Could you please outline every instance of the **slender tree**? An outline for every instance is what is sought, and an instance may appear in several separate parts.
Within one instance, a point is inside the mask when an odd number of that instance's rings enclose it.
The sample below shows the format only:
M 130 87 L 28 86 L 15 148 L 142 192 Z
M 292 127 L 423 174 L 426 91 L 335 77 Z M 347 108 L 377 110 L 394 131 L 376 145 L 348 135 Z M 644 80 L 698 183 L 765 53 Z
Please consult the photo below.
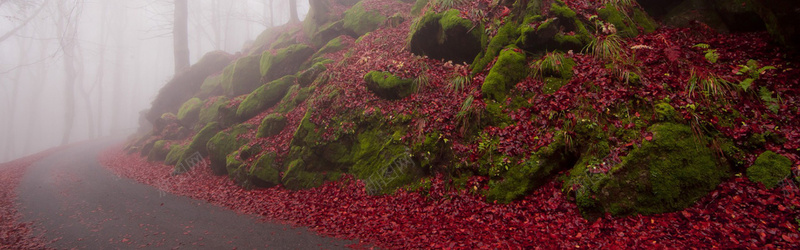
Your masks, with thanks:
M 0 37 L 0 43 L 1 43 L 12 36 L 18 32 L 24 27 L 31 21 L 43 10 L 47 3 L 48 2 L 44 1 L 40 5 L 33 13 L 23 19 L 23 21 L 18 25 L 10 30 L 6 32 L 1 36 Z M 0 6 L 1 5 L 5 3 L 9 1 L 2 1 L 4 2 L 0 2 Z M 24 2 L 19 5 L 29 4 L 25 2 Z
M 77 36 L 78 19 L 82 5 L 81 0 L 77 0 L 73 2 L 61 1 L 58 2 L 58 17 L 56 25 L 59 33 L 59 44 L 63 57 L 65 75 L 64 79 L 65 95 L 65 129 L 62 136 L 61 145 L 65 145 L 69 143 L 74 124 L 75 112 L 75 85 L 77 76 L 77 70 L 75 64 L 75 48 L 78 41 Z
M 190 60 L 188 40 L 188 5 L 187 0 L 175 0 L 174 3 L 175 8 L 174 13 L 173 34 L 174 48 L 175 70 L 176 74 L 186 67 L 190 66 Z
M 297 7 L 297 0 L 291 0 L 289 1 L 290 13 L 290 22 L 299 22 L 298 12 Z

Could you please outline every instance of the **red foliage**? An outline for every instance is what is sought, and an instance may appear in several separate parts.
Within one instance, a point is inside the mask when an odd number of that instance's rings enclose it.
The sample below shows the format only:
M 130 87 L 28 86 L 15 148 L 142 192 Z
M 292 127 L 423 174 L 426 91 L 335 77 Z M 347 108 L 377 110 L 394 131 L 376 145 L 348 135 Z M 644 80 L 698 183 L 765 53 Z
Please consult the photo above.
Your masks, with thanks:
M 16 188 L 29 166 L 41 159 L 60 149 L 56 148 L 10 162 L 0 164 L 0 248 L 27 249 L 44 249 L 46 242 L 33 236 L 32 227 L 32 223 L 19 223 L 20 215 L 16 209 Z
M 466 189 L 456 190 L 448 188 L 452 184 L 441 176 L 431 177 L 431 188 L 423 193 L 401 191 L 389 196 L 369 196 L 365 194 L 363 182 L 348 176 L 337 182 L 332 182 L 310 190 L 291 191 L 278 187 L 254 190 L 243 190 L 226 177 L 213 176 L 209 169 L 196 169 L 184 175 L 170 177 L 171 167 L 150 163 L 135 154 L 126 156 L 119 147 L 103 153 L 100 162 L 119 174 L 155 186 L 172 193 L 203 200 L 244 213 L 262 216 L 265 220 L 286 222 L 307 227 L 322 234 L 348 239 L 356 239 L 386 248 L 591 248 L 607 247 L 668 248 L 709 248 L 713 247 L 788 248 L 796 247 L 800 237 L 793 221 L 800 213 L 788 207 L 800 206 L 798 189 L 784 188 L 769 190 L 739 177 L 721 184 L 717 190 L 694 206 L 683 211 L 658 215 L 621 218 L 605 217 L 593 222 L 582 219 L 576 206 L 563 195 L 557 182 L 551 182 L 523 199 L 509 204 L 490 204 L 474 192 L 487 188 L 487 178 L 474 176 L 467 184 Z

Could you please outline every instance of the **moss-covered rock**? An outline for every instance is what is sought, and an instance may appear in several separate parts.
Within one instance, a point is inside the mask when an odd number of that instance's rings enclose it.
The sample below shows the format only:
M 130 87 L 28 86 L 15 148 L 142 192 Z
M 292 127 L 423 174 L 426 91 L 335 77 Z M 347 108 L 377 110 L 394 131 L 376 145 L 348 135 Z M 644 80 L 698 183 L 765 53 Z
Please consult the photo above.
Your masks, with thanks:
M 398 144 L 395 135 L 386 135 L 380 130 L 376 129 L 362 132 L 357 135 L 357 142 L 352 148 L 350 153 L 355 164 L 350 168 L 350 172 L 360 179 L 364 180 L 366 184 L 365 188 L 368 194 L 384 194 L 392 192 L 397 188 L 410 183 L 418 179 L 420 175 L 419 169 L 417 164 L 412 157 L 412 153 L 408 147 Z
M 181 106 L 178 113 L 177 118 L 181 123 L 185 127 L 191 128 L 198 119 L 199 113 L 204 103 L 198 98 L 191 98 L 183 104 Z
M 222 96 L 215 99 L 211 104 L 206 107 L 204 107 L 200 110 L 198 124 L 207 124 L 211 122 L 217 121 L 219 118 L 219 109 L 224 106 L 228 104 L 228 98 Z
M 413 5 L 410 13 L 415 16 L 418 15 L 420 15 L 425 7 L 427 6 L 430 1 L 431 0 L 416 0 L 415 4 Z
M 244 121 L 273 106 L 279 102 L 284 96 L 290 87 L 295 83 L 296 77 L 292 75 L 289 75 L 261 86 L 246 97 L 239 106 L 236 112 L 236 116 L 240 121 Z
M 251 176 L 251 181 L 255 186 L 262 187 L 272 187 L 277 185 L 281 183 L 280 172 L 280 165 L 276 161 L 277 155 L 273 152 L 269 152 L 264 154 L 255 161 L 250 168 L 249 176 Z
M 226 158 L 230 153 L 235 151 L 247 142 L 247 139 L 239 138 L 242 134 L 246 133 L 250 130 L 250 126 L 245 124 L 235 126 L 227 131 L 221 131 L 208 140 L 206 147 L 209 157 L 210 167 L 215 175 L 223 175 L 227 174 L 226 165 Z
M 516 39 L 520 36 L 519 25 L 513 22 L 509 22 L 498 29 L 497 33 L 490 41 L 486 50 L 477 56 L 471 66 L 474 73 L 477 73 L 483 71 L 487 65 L 497 57 L 501 50 L 505 47 L 515 42 Z
M 274 51 L 265 51 L 260 60 L 260 72 L 264 80 L 268 82 L 273 81 L 288 75 L 293 75 L 297 73 L 300 66 L 316 51 L 307 45 L 296 44 L 280 50 Z
M 786 157 L 770 151 L 766 151 L 757 158 L 753 165 L 747 168 L 747 176 L 751 181 L 761 183 L 766 187 L 771 189 L 777 186 L 785 179 L 791 177 L 791 173 L 792 161 Z
M 671 104 L 663 102 L 655 104 L 655 117 L 657 121 L 666 122 L 668 122 L 675 121 L 677 117 L 677 112 Z
M 239 59 L 224 69 L 221 84 L 223 88 L 223 92 L 228 96 L 236 96 L 248 93 L 252 91 L 262 84 L 260 70 L 260 61 L 261 57 L 258 55 L 251 55 Z
M 202 157 L 208 154 L 208 151 L 206 145 L 211 138 L 221 130 L 217 122 L 211 122 L 204 127 L 193 137 L 191 142 L 181 155 L 178 158 L 173 174 L 180 174 L 188 171 L 200 164 Z
M 313 83 L 319 76 L 327 70 L 327 67 L 322 63 L 316 63 L 306 70 L 297 74 L 297 83 L 302 87 L 306 87 Z
M 356 35 L 355 37 L 361 36 L 378 28 L 386 19 L 386 17 L 376 10 L 366 11 L 363 5 L 363 2 L 359 2 L 344 13 L 343 27 Z
M 680 210 L 690 206 L 714 189 L 725 178 L 729 176 L 729 166 L 715 158 L 714 153 L 707 146 L 707 139 L 695 137 L 690 126 L 672 123 L 662 123 L 651 126 L 648 130 L 653 133 L 653 139 L 643 141 L 641 147 L 635 148 L 623 159 L 621 164 L 615 166 L 607 173 L 592 174 L 587 171 L 583 173 L 573 173 L 572 180 L 591 180 L 573 184 L 578 205 L 584 215 L 591 217 L 607 212 L 613 215 L 648 214 L 662 213 Z
M 387 72 L 371 71 L 364 76 L 367 88 L 372 92 L 383 99 L 396 100 L 404 98 L 414 93 L 414 83 L 413 79 L 402 79 L 393 75 L 393 74 Z
M 412 53 L 420 55 L 426 55 L 432 58 L 446 60 L 450 60 L 457 63 L 468 62 L 472 62 L 481 51 L 483 44 L 483 38 L 484 34 L 482 25 L 476 25 L 466 19 L 461 18 L 459 10 L 450 10 L 440 13 L 428 12 L 413 25 L 409 39 L 409 49 Z
M 147 156 L 148 161 L 164 161 L 171 150 L 165 145 L 169 142 L 166 140 L 159 140 L 154 143 L 149 152 Z
M 639 27 L 646 33 L 651 33 L 657 28 L 657 24 L 642 10 L 636 7 L 629 7 L 630 11 L 622 10 L 613 4 L 612 3 L 608 3 L 597 10 L 599 17 L 606 22 L 613 24 L 617 30 L 617 34 L 623 37 L 635 37 L 639 35 Z
M 200 88 L 200 92 L 197 96 L 203 98 L 210 96 L 217 95 L 223 95 L 221 85 L 223 74 L 216 74 L 218 75 L 213 75 L 206 78 Z
M 169 153 L 168 153 L 164 162 L 167 165 L 174 165 L 178 163 L 180 159 L 180 157 L 184 155 L 187 150 L 189 149 L 189 145 L 171 145 L 170 148 Z
M 487 76 L 481 89 L 484 95 L 491 99 L 500 102 L 505 101 L 507 92 L 517 83 L 523 79 L 528 75 L 528 68 L 526 65 L 526 56 L 522 53 L 514 46 L 510 46 L 503 50 Z
M 153 102 L 151 107 L 145 116 L 148 121 L 155 123 L 162 114 L 170 112 L 177 112 L 181 104 L 192 98 L 196 94 L 206 78 L 211 75 L 215 74 L 227 66 L 232 60 L 232 56 L 224 51 L 214 51 L 206 54 L 196 63 L 187 70 L 180 72 L 161 89 Z
M 521 48 L 532 53 L 537 54 L 550 51 L 564 51 L 573 50 L 578 51 L 591 41 L 592 36 L 581 19 L 577 17 L 576 12 L 570 8 L 561 1 L 558 0 L 551 4 L 551 12 L 553 17 L 547 18 L 536 15 L 528 16 L 520 27 L 519 31 L 521 34 L 515 43 Z
M 283 115 L 277 114 L 270 114 L 265 117 L 262 121 L 258 129 L 256 136 L 260 138 L 270 137 L 279 133 L 284 129 L 287 124 L 287 120 Z

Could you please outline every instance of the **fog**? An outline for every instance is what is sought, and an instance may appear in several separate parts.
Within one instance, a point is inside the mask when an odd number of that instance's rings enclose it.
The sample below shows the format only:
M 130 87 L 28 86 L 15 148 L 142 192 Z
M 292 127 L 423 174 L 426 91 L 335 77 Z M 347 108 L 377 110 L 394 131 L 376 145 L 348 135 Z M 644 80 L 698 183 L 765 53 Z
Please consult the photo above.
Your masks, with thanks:
M 148 108 L 158 91 L 175 73 L 172 32 L 174 7 L 173 0 L 0 0 L 0 87 L 0 162 L 5 162 L 49 148 L 115 134 L 131 134 L 138 128 L 139 112 Z M 268 27 L 284 24 L 289 20 L 289 5 L 287 0 L 188 0 L 188 33 L 190 60 L 192 64 L 208 51 L 219 50 L 235 53 Z M 308 1 L 300 0 L 298 4 L 298 14 L 301 21 L 308 10 Z

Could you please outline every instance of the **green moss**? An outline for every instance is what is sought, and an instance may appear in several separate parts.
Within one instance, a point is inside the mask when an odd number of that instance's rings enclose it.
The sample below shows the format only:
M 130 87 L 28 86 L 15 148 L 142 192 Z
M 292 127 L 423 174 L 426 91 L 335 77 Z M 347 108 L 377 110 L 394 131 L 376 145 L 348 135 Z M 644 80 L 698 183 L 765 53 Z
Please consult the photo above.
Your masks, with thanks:
M 187 101 L 181 105 L 177 117 L 178 121 L 179 120 L 186 126 L 192 124 L 197 121 L 200 110 L 203 106 L 203 102 L 198 98 L 192 98 Z
M 549 78 L 545 78 L 545 83 L 542 87 L 542 93 L 545 94 L 552 94 L 559 90 L 562 87 L 568 83 L 570 81 L 561 78 L 551 77 L 547 77 Z
M 259 67 L 261 55 L 251 55 L 239 59 L 225 68 L 223 72 L 221 83 L 225 95 L 230 96 L 236 96 L 248 93 L 261 85 L 261 76 Z
M 342 37 L 338 37 L 331 40 L 311 56 L 311 58 L 315 58 L 331 53 L 337 52 L 345 48 L 345 44 L 343 44 L 343 40 Z
M 364 180 L 366 184 L 366 189 L 369 194 L 386 194 L 392 192 L 397 188 L 410 183 L 418 179 L 417 164 L 411 156 L 409 148 L 395 142 L 395 136 L 387 136 L 381 130 L 375 129 L 359 133 L 356 145 L 352 149 L 352 154 L 355 164 L 350 168 L 350 172 L 360 179 Z
M 271 187 L 280 184 L 281 179 L 280 178 L 279 166 L 276 162 L 277 155 L 273 151 L 265 154 L 260 157 L 252 164 L 249 175 L 256 179 L 254 181 L 257 186 L 267 187 Z
M 498 102 L 504 102 L 506 98 L 507 93 L 513 85 L 525 78 L 528 74 L 528 69 L 526 65 L 526 59 L 525 54 L 515 51 L 518 49 L 514 46 L 509 46 L 501 52 L 497 61 L 488 74 L 481 89 L 484 95 Z
M 287 92 L 290 86 L 294 84 L 296 77 L 292 75 L 289 75 L 261 86 L 246 97 L 239 106 L 236 112 L 236 116 L 239 120 L 244 121 L 273 106 L 281 100 Z
M 751 181 L 761 183 L 766 187 L 771 189 L 777 186 L 785 179 L 791 176 L 792 161 L 788 158 L 770 151 L 766 151 L 757 158 L 753 165 L 747 168 L 747 176 Z
M 298 159 L 289 163 L 287 170 L 282 178 L 282 182 L 284 186 L 288 189 L 293 190 L 306 189 L 316 187 L 322 185 L 326 178 L 324 173 L 310 172 L 303 170 L 305 163 L 303 160 Z
M 256 136 L 260 138 L 270 137 L 271 136 L 276 135 L 282 131 L 287 124 L 287 120 L 283 115 L 275 114 L 270 114 L 263 119 L 260 125 Z
M 356 36 L 360 36 L 376 29 L 386 20 L 386 16 L 381 15 L 380 12 L 374 10 L 372 11 L 366 11 L 363 6 L 363 2 L 359 2 L 344 13 L 344 28 L 354 32 Z
M 364 76 L 367 88 L 381 98 L 392 100 L 396 100 L 404 98 L 414 93 L 414 88 L 413 79 L 401 79 L 388 72 L 371 71 Z
M 622 163 L 612 168 L 608 179 L 594 184 L 588 191 L 587 197 L 594 200 L 582 202 L 579 206 L 584 215 L 597 215 L 607 212 L 617 215 L 662 213 L 680 210 L 690 206 L 698 199 L 714 189 L 728 174 L 728 167 L 715 159 L 714 154 L 706 145 L 706 138 L 696 138 L 689 126 L 672 123 L 662 123 L 650 126 L 649 131 L 653 133 L 653 140 L 643 141 L 641 147 L 633 149 L 624 159 Z
M 512 22 L 508 22 L 500 28 L 495 36 L 491 39 L 485 52 L 484 52 L 478 56 L 472 66 L 473 73 L 477 73 L 483 71 L 488 64 L 497 56 L 504 47 L 511 44 L 513 40 L 520 36 L 519 30 L 519 26 Z M 528 27 L 527 25 L 522 25 Z
M 166 157 L 170 151 L 171 150 L 165 146 L 169 142 L 166 140 L 160 140 L 155 142 L 152 148 L 148 154 L 148 161 L 163 161 L 167 158 Z
M 416 0 L 415 4 L 413 5 L 410 13 L 415 16 L 421 14 L 421 12 L 425 6 L 429 3 L 430 0 Z
M 316 51 L 307 45 L 300 44 L 296 44 L 276 51 L 265 51 L 260 58 L 260 73 L 265 81 L 272 81 L 288 75 L 292 75 L 296 74 L 301 65 Z
M 630 15 L 622 12 L 609 2 L 603 7 L 597 10 L 599 17 L 605 21 L 614 25 L 617 30 L 619 35 L 623 37 L 634 37 L 639 35 L 639 31 L 638 28 L 640 27 L 647 33 L 653 32 L 657 27 L 657 25 L 645 12 L 635 7 Z
M 302 72 L 297 75 L 297 81 L 300 86 L 303 87 L 309 86 L 312 83 L 322 74 L 327 70 L 327 68 L 324 63 L 316 63 L 308 69 Z
M 570 19 L 576 18 L 577 16 L 576 12 L 571 9 L 567 6 L 561 1 L 558 1 L 551 4 L 551 7 L 550 11 L 555 15 L 563 18 Z
M 219 175 L 223 175 L 227 173 L 226 168 L 226 158 L 230 153 L 235 151 L 247 142 L 247 139 L 239 138 L 239 136 L 250 131 L 250 125 L 241 124 L 234 127 L 227 131 L 221 131 L 208 140 L 206 147 L 209 157 L 211 167 L 215 174 Z
M 411 27 L 411 31 L 408 38 L 408 46 L 410 51 L 415 54 L 422 55 L 426 55 L 432 58 L 459 63 L 473 61 L 486 44 L 486 35 L 484 34 L 482 25 L 475 25 L 469 20 L 460 17 L 460 11 L 453 9 L 439 13 L 430 11 L 414 22 Z
M 200 96 L 205 96 L 209 95 L 219 88 L 223 78 L 223 74 L 219 74 L 217 75 L 213 75 L 206 78 L 200 88 Z
M 677 117 L 677 113 L 675 109 L 669 103 L 665 103 L 661 102 L 656 104 L 655 107 L 656 120 L 659 121 L 666 122 L 671 121 L 675 121 Z
M 185 151 L 189 148 L 189 145 L 172 145 L 168 154 L 167 155 L 164 163 L 167 165 L 174 165 L 178 163 L 180 159 L 180 157 L 184 155 Z
M 199 114 L 199 119 L 198 124 L 207 124 L 211 122 L 216 121 L 219 117 L 219 108 L 225 106 L 228 102 L 228 98 L 224 97 L 220 97 L 215 100 L 212 104 L 207 107 L 202 108 Z

